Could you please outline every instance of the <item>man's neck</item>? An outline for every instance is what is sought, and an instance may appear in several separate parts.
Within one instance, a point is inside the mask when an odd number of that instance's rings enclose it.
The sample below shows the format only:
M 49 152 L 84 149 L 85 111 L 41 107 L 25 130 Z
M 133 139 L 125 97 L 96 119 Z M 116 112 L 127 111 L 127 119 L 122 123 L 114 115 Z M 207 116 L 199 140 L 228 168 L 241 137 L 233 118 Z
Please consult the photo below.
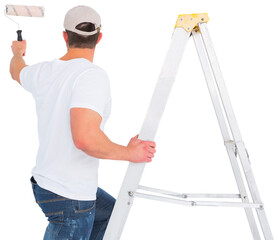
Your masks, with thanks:
M 77 58 L 84 58 L 92 62 L 93 62 L 94 54 L 95 49 L 91 49 L 85 48 L 84 49 L 78 48 L 69 48 L 67 53 L 62 57 L 59 59 L 65 61 Z

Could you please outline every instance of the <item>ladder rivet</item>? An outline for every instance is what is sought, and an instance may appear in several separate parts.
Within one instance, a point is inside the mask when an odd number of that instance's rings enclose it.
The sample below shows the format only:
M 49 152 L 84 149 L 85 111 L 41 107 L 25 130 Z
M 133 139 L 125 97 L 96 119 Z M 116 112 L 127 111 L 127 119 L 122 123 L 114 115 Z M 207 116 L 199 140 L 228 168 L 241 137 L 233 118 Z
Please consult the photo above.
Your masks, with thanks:
M 263 209 L 265 207 L 262 205 L 260 205 L 260 208 Z
M 190 30 L 190 28 L 187 28 L 187 30 Z
M 204 18 L 201 18 L 201 21 L 204 21 Z
M 133 195 L 134 195 L 132 191 L 129 191 L 128 194 L 131 198 Z
M 193 19 L 194 18 L 190 18 L 191 22 Z
M 180 21 L 183 21 L 183 18 L 180 18 Z
M 196 206 L 196 202 L 192 202 L 191 205 L 192 206 Z
M 182 194 L 182 198 L 187 198 L 187 195 L 186 194 Z

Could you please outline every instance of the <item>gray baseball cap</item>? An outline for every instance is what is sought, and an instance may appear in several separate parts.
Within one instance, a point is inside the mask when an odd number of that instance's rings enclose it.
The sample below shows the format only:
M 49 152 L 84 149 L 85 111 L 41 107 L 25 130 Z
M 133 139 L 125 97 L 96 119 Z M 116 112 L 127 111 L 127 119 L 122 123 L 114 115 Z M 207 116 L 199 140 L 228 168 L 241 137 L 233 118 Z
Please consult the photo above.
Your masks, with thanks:
M 90 7 L 81 5 L 71 9 L 66 13 L 64 21 L 64 27 L 65 29 L 76 33 L 82 35 L 93 35 L 100 31 L 101 27 L 101 19 L 98 13 L 93 9 Z M 84 31 L 83 31 L 76 29 L 76 26 L 84 22 L 88 22 L 94 24 L 95 28 L 95 30 L 90 32 Z

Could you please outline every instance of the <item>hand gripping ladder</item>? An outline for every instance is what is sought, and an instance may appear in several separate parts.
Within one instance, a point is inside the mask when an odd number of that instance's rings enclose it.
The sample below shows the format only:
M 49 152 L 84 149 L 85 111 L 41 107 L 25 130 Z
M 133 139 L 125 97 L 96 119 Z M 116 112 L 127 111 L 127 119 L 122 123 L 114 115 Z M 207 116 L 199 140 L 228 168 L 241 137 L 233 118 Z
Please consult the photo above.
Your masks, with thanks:
M 181 194 L 154 188 L 147 187 L 139 185 L 140 180 L 146 163 L 129 163 L 129 165 L 104 237 L 104 240 L 119 240 L 129 213 L 134 197 L 137 197 L 180 204 L 190 206 L 212 206 L 239 207 L 244 208 L 254 240 L 258 240 L 262 239 L 254 215 L 254 209 L 255 209 L 263 234 L 264 240 L 274 240 L 265 212 L 250 164 L 249 157 L 244 145 L 225 85 L 215 52 L 208 32 L 207 23 L 209 19 L 207 14 L 188 14 L 184 15 L 179 15 L 172 38 L 170 46 L 152 97 L 146 117 L 139 135 L 139 139 L 153 141 L 158 128 L 159 123 L 166 105 L 185 47 L 190 36 L 193 37 L 202 67 L 218 121 L 237 184 L 239 190 L 239 194 Z M 242 200 L 238 202 L 233 201 L 229 202 L 213 201 L 189 201 L 188 198 L 232 198 L 230 199 L 238 198 Z M 153 194 L 143 193 L 141 191 L 148 192 L 159 193 L 161 196 Z M 245 175 L 241 174 L 239 162 L 241 162 L 241 167 Z M 248 188 L 252 199 L 248 196 L 247 190 Z M 244 175 L 246 179 L 247 185 L 243 180 Z

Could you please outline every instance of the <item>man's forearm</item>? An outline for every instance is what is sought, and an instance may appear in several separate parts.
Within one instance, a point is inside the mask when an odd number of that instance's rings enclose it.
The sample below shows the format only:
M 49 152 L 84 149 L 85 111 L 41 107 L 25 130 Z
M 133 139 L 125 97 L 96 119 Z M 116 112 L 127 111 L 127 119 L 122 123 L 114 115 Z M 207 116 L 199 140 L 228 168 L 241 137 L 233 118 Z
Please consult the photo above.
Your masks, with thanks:
M 102 159 L 124 160 L 129 161 L 129 155 L 128 148 L 124 146 L 114 143 L 100 130 L 96 133 L 94 133 L 94 136 L 88 136 L 86 143 L 80 144 L 79 149 L 83 151 L 87 154 L 94 157 Z
M 16 55 L 15 54 L 11 60 L 10 65 L 10 71 L 12 78 L 18 82 L 20 85 L 20 71 L 26 66 L 27 66 L 22 56 L 23 55 L 17 54 Z

